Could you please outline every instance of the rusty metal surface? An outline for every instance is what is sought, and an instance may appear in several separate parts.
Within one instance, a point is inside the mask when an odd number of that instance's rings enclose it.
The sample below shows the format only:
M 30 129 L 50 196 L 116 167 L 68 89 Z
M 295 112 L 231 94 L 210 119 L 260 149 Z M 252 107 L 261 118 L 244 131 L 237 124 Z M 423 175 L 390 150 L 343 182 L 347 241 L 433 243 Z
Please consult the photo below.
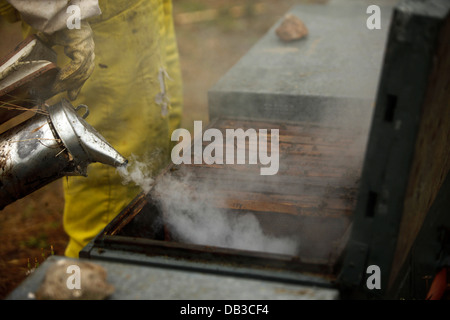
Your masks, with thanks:
M 69 160 L 69 155 L 57 137 L 55 137 L 46 115 L 38 115 L 20 125 L 0 135 L 0 182 L 0 210 L 9 204 L 53 181 L 63 176 L 65 172 L 68 172 L 74 169 Z
M 118 166 L 128 162 L 107 141 L 80 116 L 69 102 L 64 100 L 43 110 L 30 119 L 19 125 L 14 127 L 0 135 L 0 196 L 0 209 L 49 183 L 66 175 L 86 175 L 88 165 L 94 161 L 113 166 Z

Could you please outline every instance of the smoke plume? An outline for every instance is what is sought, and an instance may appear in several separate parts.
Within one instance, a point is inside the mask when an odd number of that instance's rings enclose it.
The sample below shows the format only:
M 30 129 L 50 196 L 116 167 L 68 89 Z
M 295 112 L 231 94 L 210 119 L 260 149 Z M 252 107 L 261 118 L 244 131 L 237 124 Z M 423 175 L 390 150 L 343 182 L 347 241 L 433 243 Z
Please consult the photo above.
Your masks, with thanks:
M 123 185 L 127 185 L 131 183 L 131 182 L 140 187 L 146 194 L 150 191 L 154 183 L 154 179 L 152 177 L 151 162 L 145 161 L 139 161 L 137 155 L 136 157 L 133 153 L 128 160 L 129 161 L 127 166 L 122 166 L 117 168 L 117 173 L 121 176 Z
M 277 237 L 266 234 L 254 214 L 250 213 L 233 212 L 227 209 L 223 209 L 225 199 L 214 192 L 213 182 L 194 182 L 188 174 L 182 178 L 166 175 L 156 184 L 153 194 L 160 202 L 162 206 L 164 223 L 169 229 L 176 241 L 187 243 L 236 249 L 293 255 L 298 254 L 298 242 L 292 239 Z

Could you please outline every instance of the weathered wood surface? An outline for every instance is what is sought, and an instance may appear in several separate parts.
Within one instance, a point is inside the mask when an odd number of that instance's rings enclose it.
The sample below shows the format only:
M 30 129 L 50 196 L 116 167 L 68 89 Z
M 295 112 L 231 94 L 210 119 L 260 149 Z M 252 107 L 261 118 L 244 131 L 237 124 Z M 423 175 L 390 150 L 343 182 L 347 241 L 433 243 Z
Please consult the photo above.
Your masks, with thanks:
M 256 215 L 265 232 L 282 237 L 287 236 L 296 236 L 301 244 L 299 255 L 303 261 L 315 261 L 333 266 L 343 247 L 344 235 L 351 225 L 351 217 L 355 204 L 359 178 L 365 149 L 365 141 L 358 132 L 336 127 L 315 125 L 308 123 L 285 123 L 277 121 L 260 121 L 225 119 L 219 119 L 210 126 L 221 131 L 224 137 L 223 147 L 224 161 L 226 152 L 225 143 L 226 129 L 267 129 L 270 137 L 270 129 L 279 129 L 279 172 L 272 176 L 260 176 L 260 164 L 248 164 L 248 152 L 250 146 L 254 147 L 253 151 L 258 152 L 257 145 L 247 142 L 245 146 L 246 156 L 246 164 L 187 164 L 173 165 L 167 174 L 186 183 L 186 190 L 194 194 L 206 193 L 208 201 L 207 205 L 227 210 L 229 214 L 244 214 L 250 212 Z M 239 148 L 242 152 L 243 145 L 233 149 L 235 153 Z M 202 142 L 203 148 L 211 142 Z M 269 141 L 267 149 L 271 146 Z

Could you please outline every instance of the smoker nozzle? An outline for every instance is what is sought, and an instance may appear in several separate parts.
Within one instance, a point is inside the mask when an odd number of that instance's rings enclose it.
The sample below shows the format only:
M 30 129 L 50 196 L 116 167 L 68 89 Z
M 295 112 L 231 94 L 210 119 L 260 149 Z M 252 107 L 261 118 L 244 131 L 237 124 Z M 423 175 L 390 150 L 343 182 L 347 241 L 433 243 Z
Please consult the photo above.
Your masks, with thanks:
M 84 119 L 89 113 L 87 106 L 81 105 L 75 110 L 67 100 L 63 99 L 59 104 L 49 107 L 48 111 L 54 127 L 59 136 L 68 150 L 74 157 L 74 158 L 82 167 L 92 162 L 98 162 L 115 167 L 126 165 L 129 162 L 115 149 L 90 125 Z M 81 108 L 85 108 L 85 113 L 81 118 L 76 112 Z
M 95 131 L 93 130 L 86 131 L 84 135 L 80 139 L 80 144 L 83 149 L 88 156 L 90 162 L 97 162 L 115 167 L 125 166 L 129 161 L 125 158 Z
M 129 161 L 126 159 L 125 160 L 122 164 L 120 164 L 116 167 L 118 168 L 122 168 L 123 167 L 124 168 L 128 166 Z

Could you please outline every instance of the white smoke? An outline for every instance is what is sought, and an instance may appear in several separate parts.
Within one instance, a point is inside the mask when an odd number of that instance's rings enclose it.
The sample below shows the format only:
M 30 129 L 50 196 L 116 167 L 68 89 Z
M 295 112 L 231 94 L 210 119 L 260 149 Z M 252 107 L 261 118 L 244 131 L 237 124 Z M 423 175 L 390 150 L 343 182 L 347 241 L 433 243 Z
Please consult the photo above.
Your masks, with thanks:
M 245 250 L 293 255 L 298 255 L 298 242 L 292 239 L 272 236 L 265 233 L 255 215 L 247 212 L 239 213 L 221 208 L 225 199 L 214 193 L 214 186 L 198 183 L 193 184 L 187 176 L 180 179 L 166 175 L 156 184 L 153 194 L 162 205 L 164 222 L 177 242 Z
M 132 182 L 136 185 L 140 187 L 147 194 L 151 189 L 153 187 L 154 181 L 151 174 L 151 162 L 143 161 L 139 161 L 137 156 L 132 154 L 127 161 L 129 161 L 127 166 L 122 166 L 117 168 L 117 173 L 121 176 L 123 185 L 126 185 Z

